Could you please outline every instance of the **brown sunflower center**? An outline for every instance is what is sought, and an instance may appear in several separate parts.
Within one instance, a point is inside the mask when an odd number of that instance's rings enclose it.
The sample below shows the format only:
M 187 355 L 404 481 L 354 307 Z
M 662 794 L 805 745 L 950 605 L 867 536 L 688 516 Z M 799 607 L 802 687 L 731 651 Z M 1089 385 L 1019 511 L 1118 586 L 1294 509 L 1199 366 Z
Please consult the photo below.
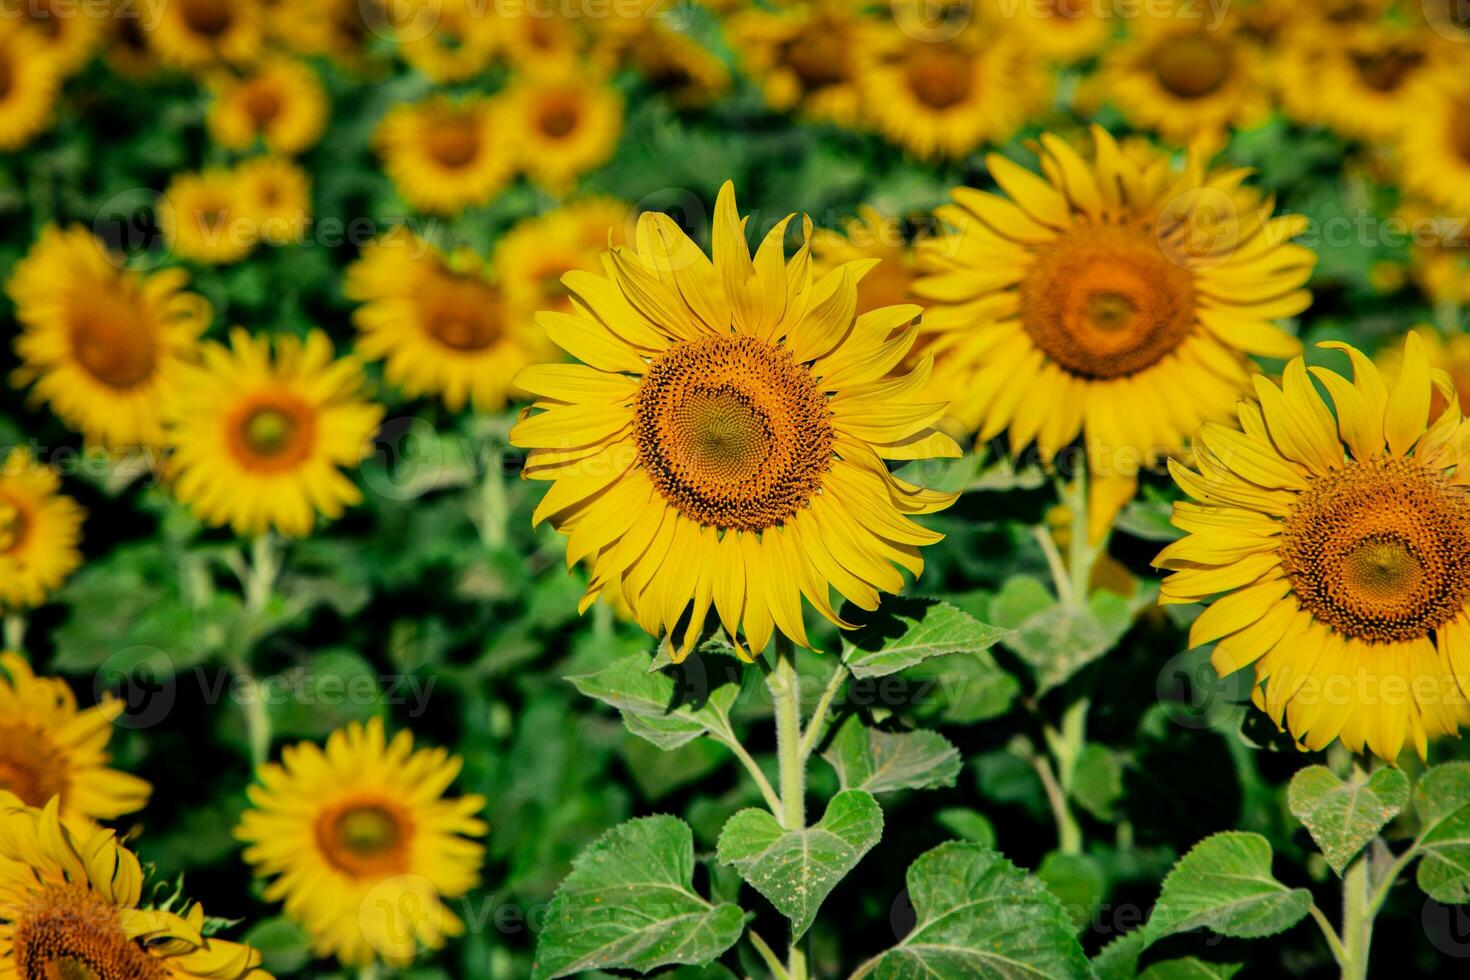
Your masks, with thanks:
M 459 169 L 468 166 L 479 154 L 481 142 L 480 131 L 470 116 L 450 116 L 439 121 L 429 129 L 426 142 L 429 155 L 438 164 L 449 169 Z
M 1063 21 L 1079 21 L 1087 17 L 1088 0 L 1042 0 L 1039 10 L 1049 19 Z
M 243 100 L 246 111 L 257 128 L 263 128 L 277 118 L 284 108 L 284 102 L 279 91 L 267 84 L 257 83 L 249 87 Z
M 151 332 L 131 310 L 127 297 L 110 296 L 77 296 L 71 314 L 68 333 L 72 354 L 78 364 L 97 381 L 114 389 L 126 390 L 147 382 L 154 376 L 157 360 L 156 344 Z
M 635 437 L 641 461 L 663 497 L 688 518 L 707 526 L 756 531 L 778 524 L 794 516 L 821 487 L 822 478 L 831 465 L 834 436 L 826 400 L 806 366 L 796 363 L 788 351 L 752 337 L 723 336 L 684 342 L 653 361 L 635 396 Z
M 927 45 L 919 45 L 907 61 L 906 68 L 907 83 L 914 96 L 927 107 L 937 110 L 949 109 L 966 101 L 973 91 L 974 81 L 972 60 L 961 52 L 942 48 L 927 51 Z
M 66 755 L 45 732 L 32 725 L 13 720 L 0 722 L 0 789 L 8 790 L 29 806 L 44 807 L 53 797 L 63 794 L 67 788 L 68 759 Z
M 454 350 L 468 352 L 480 351 L 490 347 L 500 339 L 500 307 L 495 293 L 486 285 L 465 277 L 446 278 L 438 287 L 427 291 L 422 301 L 421 310 L 424 328 L 433 339 Z
M 847 43 L 843 34 L 825 22 L 817 21 L 784 46 L 783 59 L 795 74 L 804 91 L 811 92 L 839 84 L 847 80 Z
M 1113 378 L 1138 372 L 1156 363 L 1177 347 L 1195 326 L 1193 278 L 1189 272 L 1169 260 L 1154 239 L 1134 230 L 1105 226 L 1084 226 L 1038 250 L 1021 285 L 1021 321 L 1034 342 L 1056 363 L 1075 374 L 1091 378 Z
M 7 99 L 14 87 L 14 69 L 6 53 L 0 50 L 0 100 Z
M 568 94 L 557 93 L 547 97 L 540 106 L 537 113 L 537 126 L 544 135 L 552 139 L 562 139 L 570 135 L 578 128 L 581 112 L 578 102 Z
M 1424 63 L 1423 51 L 1401 47 L 1372 52 L 1361 52 L 1352 56 L 1353 64 L 1364 85 L 1377 92 L 1390 93 L 1399 90 Z
M 311 408 L 294 396 L 281 393 L 253 399 L 235 414 L 228 428 L 228 444 L 233 456 L 244 468 L 261 473 L 274 473 L 292 470 L 310 456 L 315 440 L 316 422 Z
M 1202 33 L 1190 33 L 1166 38 L 1153 52 L 1154 71 L 1161 86 L 1175 96 L 1184 99 L 1201 99 L 1223 88 L 1234 70 L 1234 54 L 1227 42 Z
M 1421 638 L 1459 614 L 1470 597 L 1470 495 L 1410 458 L 1382 457 L 1353 463 L 1316 480 L 1301 495 L 1284 523 L 1281 545 L 1282 566 L 1302 607 L 1318 619 L 1349 637 L 1367 642 L 1395 642 Z
M 209 37 L 217 37 L 226 33 L 233 24 L 232 0 L 180 0 L 180 12 L 185 25 L 194 33 Z
M 317 841 L 323 855 L 333 866 L 350 875 L 362 877 L 399 873 L 406 869 L 408 850 L 413 829 L 407 816 L 391 803 L 372 801 L 352 803 L 327 810 L 318 819 L 316 829 Z
M 15 914 L 11 959 L 20 980 L 165 980 L 171 973 L 137 943 L 129 940 L 122 929 L 115 907 L 93 892 L 77 884 L 47 884 L 39 890 Z
M 1455 102 L 1453 111 L 1449 114 L 1450 142 L 1455 151 L 1465 163 L 1470 164 L 1470 94 Z

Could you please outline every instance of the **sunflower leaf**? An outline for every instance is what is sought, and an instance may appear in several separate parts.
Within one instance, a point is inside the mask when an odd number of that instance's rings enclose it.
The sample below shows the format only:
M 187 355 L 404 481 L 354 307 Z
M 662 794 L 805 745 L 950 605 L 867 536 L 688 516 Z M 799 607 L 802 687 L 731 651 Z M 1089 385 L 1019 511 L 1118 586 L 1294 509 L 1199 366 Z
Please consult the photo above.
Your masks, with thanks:
M 625 656 L 598 672 L 566 678 L 583 694 L 618 708 L 629 731 L 668 751 L 680 747 L 706 733 L 727 740 L 734 738 L 728 714 L 741 688 L 728 673 L 710 668 L 703 659 L 692 658 L 673 668 L 649 671 L 655 658 L 645 651 Z
M 1416 791 L 1416 802 L 1422 824 L 1418 845 L 1423 853 L 1415 876 L 1420 888 L 1434 900 L 1447 904 L 1462 904 L 1470 902 L 1470 762 L 1456 761 L 1432 767 L 1419 779 Z
M 838 730 L 824 757 L 836 769 L 842 789 L 858 789 L 877 794 L 907 789 L 930 789 L 954 786 L 963 765 L 958 750 L 939 733 L 924 730 L 894 733 L 866 727 L 857 716 L 850 716 Z
M 1271 876 L 1272 853 L 1269 842 L 1259 834 L 1232 831 L 1215 834 L 1196 845 L 1176 865 L 1163 882 L 1161 895 L 1144 930 L 1147 944 L 1167 936 L 1203 927 L 1224 936 L 1235 938 L 1256 938 L 1278 934 L 1305 918 L 1313 904 L 1311 894 L 1305 889 L 1290 889 Z
M 1069 917 L 1056 897 L 1037 879 L 1020 871 L 994 850 L 981 844 L 948 842 L 922 855 L 907 869 L 907 892 L 917 914 L 917 923 L 907 936 L 875 962 L 872 975 L 876 980 L 918 980 L 925 977 L 981 977 L 995 980 L 1035 976 L 1066 980 L 1080 980 L 1093 976 Z
M 985 651 L 1006 636 L 1008 631 L 984 624 L 950 604 L 935 599 L 899 597 L 885 601 L 877 612 L 868 616 L 865 625 L 855 633 L 844 637 L 843 660 L 855 677 L 866 678 L 886 676 L 936 657 L 965 654 L 981 657 L 998 672 L 999 668 Z M 846 607 L 845 616 L 862 618 L 864 614 Z
M 1224 964 L 1203 961 L 1194 957 L 1187 957 L 1153 964 L 1140 974 L 1137 980 L 1230 980 L 1242 967 L 1238 964 Z
M 622 968 L 646 972 L 670 964 L 708 964 L 741 938 L 748 915 L 733 903 L 714 904 L 693 890 L 694 854 L 692 829 L 673 816 L 662 815 L 632 820 L 611 829 L 579 855 L 571 872 L 558 889 L 549 908 L 546 924 L 538 942 L 531 980 L 549 980 L 599 968 Z
M 794 939 L 806 933 L 824 899 L 880 839 L 883 826 L 882 811 L 871 794 L 860 790 L 846 790 L 834 796 L 820 822 L 801 830 L 785 831 L 767 810 L 745 809 L 733 815 L 721 831 L 716 854 L 721 863 L 734 866 L 740 875 L 791 921 Z
M 1020 575 L 1009 580 L 991 602 L 992 616 L 999 625 L 1013 631 L 1002 641 L 1030 666 L 1040 695 L 1062 684 L 1113 647 L 1124 637 L 1138 611 L 1152 604 L 1155 594 L 1153 587 L 1141 588 L 1130 598 L 1103 589 L 1093 593 L 1084 605 L 1075 606 L 1057 602 L 1039 581 Z
M 1301 769 L 1292 780 L 1288 793 L 1288 803 L 1291 811 L 1306 827 L 1334 871 L 1340 875 L 1355 856 L 1403 809 L 1409 798 L 1409 782 L 1407 777 L 1398 769 L 1380 769 L 1366 782 L 1348 784 L 1324 766 L 1316 765 Z

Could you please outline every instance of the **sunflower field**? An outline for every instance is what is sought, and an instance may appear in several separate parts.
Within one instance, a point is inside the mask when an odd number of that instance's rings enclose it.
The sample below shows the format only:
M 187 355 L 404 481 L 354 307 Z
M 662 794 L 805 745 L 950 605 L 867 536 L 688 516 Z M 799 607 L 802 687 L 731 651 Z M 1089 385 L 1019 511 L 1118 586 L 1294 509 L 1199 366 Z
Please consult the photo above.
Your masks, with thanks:
M 0 980 L 609 980 L 1193 980 L 1465 976 L 1470 967 L 1470 567 L 1470 2 L 1451 0 L 0 0 Z

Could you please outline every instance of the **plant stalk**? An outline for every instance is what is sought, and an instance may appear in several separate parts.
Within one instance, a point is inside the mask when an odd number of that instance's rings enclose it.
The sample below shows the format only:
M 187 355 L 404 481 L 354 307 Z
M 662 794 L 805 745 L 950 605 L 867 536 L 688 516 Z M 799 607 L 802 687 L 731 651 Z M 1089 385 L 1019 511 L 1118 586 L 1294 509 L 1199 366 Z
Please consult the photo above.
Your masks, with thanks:
M 1342 943 L 1343 949 L 1342 980 L 1366 980 L 1373 928 L 1373 919 L 1370 896 L 1370 881 L 1372 873 L 1372 849 L 1370 845 L 1348 866 L 1343 877 L 1343 898 Z M 1355 784 L 1365 783 L 1369 776 L 1361 764 L 1354 759 L 1349 780 Z
M 801 695 L 794 648 L 790 640 L 778 631 L 776 636 L 774 668 L 767 677 L 767 683 L 773 697 L 777 742 L 780 796 L 782 811 L 777 817 L 787 832 L 804 830 L 805 826 L 805 775 L 806 757 L 802 752 Z M 806 955 L 798 940 L 793 938 L 788 951 L 787 980 L 808 980 Z

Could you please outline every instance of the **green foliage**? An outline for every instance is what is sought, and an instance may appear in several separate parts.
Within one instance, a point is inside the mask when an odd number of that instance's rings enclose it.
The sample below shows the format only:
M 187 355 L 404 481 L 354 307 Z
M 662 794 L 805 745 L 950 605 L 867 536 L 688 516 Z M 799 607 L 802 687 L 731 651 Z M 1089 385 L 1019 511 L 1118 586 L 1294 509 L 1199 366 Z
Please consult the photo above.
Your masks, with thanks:
M 837 772 L 842 788 L 864 790 L 874 795 L 908 789 L 929 789 L 954 786 L 962 767 L 959 753 L 947 739 L 935 732 L 923 731 L 892 733 L 866 727 L 854 716 L 848 718 L 839 729 L 824 756 Z
M 1311 894 L 1304 889 L 1290 889 L 1271 875 L 1272 852 L 1270 843 L 1258 834 L 1226 831 L 1206 839 L 1188 852 L 1164 880 L 1161 893 L 1144 932 L 1150 944 L 1169 935 L 1203 927 L 1227 937 L 1257 938 L 1281 933 L 1307 916 L 1312 904 Z
M 1305 824 L 1330 866 L 1341 875 L 1349 862 L 1404 808 L 1409 798 L 1409 780 L 1400 770 L 1383 769 L 1376 772 L 1365 782 L 1344 782 L 1326 767 L 1318 765 L 1302 769 L 1293 777 L 1288 794 L 1290 812 Z

